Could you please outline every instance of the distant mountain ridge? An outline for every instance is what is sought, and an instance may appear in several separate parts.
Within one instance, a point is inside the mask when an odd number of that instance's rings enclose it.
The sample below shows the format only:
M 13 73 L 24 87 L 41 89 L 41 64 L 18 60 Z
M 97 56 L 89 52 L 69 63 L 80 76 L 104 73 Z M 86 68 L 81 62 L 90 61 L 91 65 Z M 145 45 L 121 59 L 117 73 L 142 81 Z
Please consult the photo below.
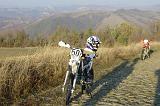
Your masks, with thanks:
M 114 26 L 121 23 L 125 22 L 147 29 L 149 28 L 149 24 L 153 23 L 160 20 L 160 9 L 159 5 L 148 7 L 143 7 L 143 9 L 128 9 L 130 8 L 122 9 L 118 9 L 121 7 L 105 6 L 107 5 L 102 6 L 96 5 L 89 6 L 91 5 L 78 5 L 80 6 L 64 7 L 44 8 L 7 8 L 1 7 L 0 10 L 0 31 L 7 29 L 14 28 L 12 29 L 20 28 L 25 30 L 29 35 L 33 36 L 42 35 L 46 36 L 51 34 L 52 33 L 56 30 L 57 26 L 64 26 L 74 30 L 78 32 L 80 32 L 88 29 L 91 28 L 97 31 L 102 30 L 107 26 Z
M 1 6 L 0 11 L 0 30 L 12 28 L 19 27 L 21 27 L 28 24 L 32 23 L 34 21 L 40 20 L 44 18 L 45 17 L 52 15 L 54 12 L 53 10 L 46 8 L 2 8 Z
M 55 14 L 43 20 L 30 25 L 26 27 L 26 31 L 32 36 L 40 34 L 42 35 L 46 35 L 50 34 L 54 32 L 57 26 L 65 26 L 72 29 L 80 32 L 81 31 L 88 30 L 86 29 L 92 28 L 97 31 L 98 31 L 105 28 L 107 26 L 114 26 L 121 23 L 126 22 L 146 29 L 149 28 L 149 25 L 154 22 L 160 20 L 160 11 L 145 10 L 133 9 L 118 9 L 120 10 L 112 11 L 106 11 L 108 10 L 100 11 L 92 10 L 80 11 L 65 13 Z
M 91 28 L 95 29 L 100 21 L 104 19 L 108 14 L 108 12 L 105 12 L 105 14 L 100 12 L 90 11 L 82 11 L 80 12 L 68 13 L 56 14 L 41 21 L 37 23 L 32 24 L 28 26 L 27 25 L 26 31 L 31 35 L 37 35 L 37 31 L 39 34 L 46 35 L 44 34 L 49 34 L 53 32 L 54 32 L 58 25 L 59 26 L 64 26 L 79 32 L 79 31 L 83 31 L 89 28 Z

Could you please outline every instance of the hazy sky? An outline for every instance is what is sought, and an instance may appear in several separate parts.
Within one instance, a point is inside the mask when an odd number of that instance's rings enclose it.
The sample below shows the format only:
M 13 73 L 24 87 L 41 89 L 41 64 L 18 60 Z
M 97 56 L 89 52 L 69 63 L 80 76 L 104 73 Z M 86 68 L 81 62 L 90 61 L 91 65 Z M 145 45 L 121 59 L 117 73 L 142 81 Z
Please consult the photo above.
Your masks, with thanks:
M 148 5 L 147 6 L 160 4 L 160 0 L 0 0 L 0 6 L 11 7 L 42 7 L 40 6 L 46 7 L 46 6 L 48 7 L 61 6 L 65 6 L 82 5 L 101 5 L 118 6 L 122 7 L 129 6 L 144 6 Z

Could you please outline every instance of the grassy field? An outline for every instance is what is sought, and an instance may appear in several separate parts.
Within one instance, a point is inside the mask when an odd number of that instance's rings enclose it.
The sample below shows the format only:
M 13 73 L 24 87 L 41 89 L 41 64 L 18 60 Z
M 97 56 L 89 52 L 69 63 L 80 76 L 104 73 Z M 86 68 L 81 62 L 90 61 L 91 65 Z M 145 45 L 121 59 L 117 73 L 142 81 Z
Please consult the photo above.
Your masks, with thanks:
M 4 60 L 0 60 L 0 104 L 2 105 L 9 104 L 22 105 L 26 104 L 31 103 L 30 105 L 34 105 L 38 102 L 40 104 L 45 104 L 45 100 L 41 98 L 43 94 L 49 90 L 53 90 L 58 86 L 62 84 L 67 67 L 68 60 L 69 58 L 68 53 L 69 55 L 69 50 L 62 48 L 56 48 L 46 47 L 48 48 L 38 49 L 39 50 L 32 49 L 24 50 L 24 51 L 20 49 L 20 51 L 22 51 L 18 57 L 17 53 L 19 53 L 18 49 L 14 50 L 8 49 L 4 49 L 5 57 L 11 57 Z M 129 45 L 131 46 L 124 47 L 104 48 L 100 48 L 98 51 L 98 57 L 95 59 L 94 64 L 95 80 L 97 80 L 101 78 L 104 74 L 109 73 L 107 69 L 112 67 L 118 64 L 124 60 L 132 58 L 140 53 L 141 47 L 138 45 Z M 61 93 L 57 92 L 56 91 L 53 97 L 53 94 L 51 98 L 52 100 L 52 104 L 63 105 L 64 98 L 63 97 Z M 8 50 L 12 51 L 12 53 L 9 53 Z M 33 52 L 33 55 L 29 55 L 27 54 L 32 54 Z M 3 57 L 3 54 L 1 54 L 1 57 Z M 50 95 L 51 91 L 50 93 L 47 95 Z
M 29 55 L 30 55 L 36 52 L 37 48 L 0 48 L 0 59 L 4 59 L 8 57 L 22 56 Z

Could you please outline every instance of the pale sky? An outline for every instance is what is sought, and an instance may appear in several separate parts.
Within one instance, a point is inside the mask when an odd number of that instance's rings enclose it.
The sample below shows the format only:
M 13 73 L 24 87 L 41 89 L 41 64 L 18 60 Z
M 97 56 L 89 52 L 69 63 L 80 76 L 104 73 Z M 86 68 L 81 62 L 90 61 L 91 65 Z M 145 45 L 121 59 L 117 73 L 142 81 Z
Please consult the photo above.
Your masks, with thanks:
M 0 6 L 11 7 L 48 7 L 61 6 L 61 7 L 65 6 L 82 5 L 101 5 L 118 6 L 122 7 L 129 6 L 149 6 L 156 5 L 160 4 L 160 0 L 0 0 Z

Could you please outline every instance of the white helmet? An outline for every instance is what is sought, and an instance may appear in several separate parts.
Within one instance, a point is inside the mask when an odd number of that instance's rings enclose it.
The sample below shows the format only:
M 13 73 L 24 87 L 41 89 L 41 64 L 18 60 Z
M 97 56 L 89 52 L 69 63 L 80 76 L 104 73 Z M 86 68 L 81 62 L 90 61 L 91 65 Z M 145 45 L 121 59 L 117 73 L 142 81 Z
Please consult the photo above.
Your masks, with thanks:
M 87 48 L 88 48 L 94 51 L 97 51 L 98 48 L 100 43 L 101 43 L 101 42 L 97 36 L 90 36 L 87 40 L 87 46 L 86 44 Z
M 144 43 L 148 43 L 149 42 L 148 39 L 144 39 Z

